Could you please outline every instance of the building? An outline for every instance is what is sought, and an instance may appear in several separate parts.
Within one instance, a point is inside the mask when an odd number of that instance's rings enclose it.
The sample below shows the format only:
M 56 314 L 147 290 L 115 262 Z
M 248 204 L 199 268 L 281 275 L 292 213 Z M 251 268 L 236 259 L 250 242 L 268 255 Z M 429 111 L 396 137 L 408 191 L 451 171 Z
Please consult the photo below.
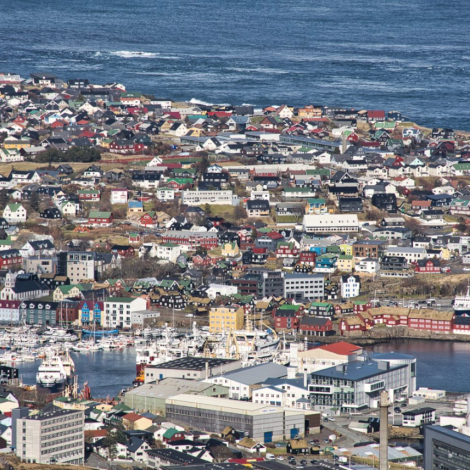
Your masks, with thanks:
M 341 275 L 341 296 L 344 298 L 350 298 L 359 296 L 360 292 L 361 281 L 359 275 Z
M 386 252 L 387 256 L 403 257 L 410 263 L 416 263 L 420 260 L 425 259 L 427 255 L 426 249 L 424 248 L 402 247 L 398 246 L 394 247 L 388 247 Z
M 402 422 L 404 427 L 419 427 L 428 424 L 435 424 L 435 415 L 436 409 L 429 407 L 424 407 L 422 408 L 407 410 L 403 411 L 402 417 L 403 421 Z
M 319 371 L 311 374 L 309 389 L 312 408 L 316 410 L 338 410 L 343 413 L 369 408 L 378 408 L 380 403 L 380 393 L 385 389 L 389 394 L 390 401 L 394 402 L 399 399 L 410 397 L 416 389 L 416 359 L 412 356 L 393 353 L 368 356 L 360 356 L 358 360 Z
M 197 190 L 193 191 L 191 190 L 187 190 L 182 192 L 182 203 L 190 206 L 193 205 L 197 205 L 197 206 L 206 204 L 227 205 L 238 205 L 238 197 L 233 195 L 233 190 L 203 190 L 201 191 Z
M 209 332 L 220 332 L 228 330 L 238 330 L 243 328 L 244 324 L 244 319 L 245 313 L 243 308 L 236 306 L 223 306 L 219 307 L 212 307 L 209 313 Z
M 465 435 L 442 426 L 426 426 L 424 429 L 424 470 L 439 470 L 443 469 L 454 470 L 470 468 L 470 436 Z
M 60 252 L 58 258 L 58 265 L 57 267 L 59 275 L 67 276 L 72 284 L 76 284 L 83 280 L 94 280 L 96 275 L 97 268 L 96 257 L 96 253 L 85 251 L 72 251 L 68 252 Z
M 303 221 L 303 227 L 306 232 L 324 233 L 337 232 L 357 232 L 359 229 L 359 224 L 357 214 L 322 214 L 320 215 L 305 215 Z
M 283 378 L 287 376 L 287 367 L 271 362 L 238 369 L 219 376 L 213 376 L 205 381 L 229 388 L 229 398 L 237 400 L 251 398 L 253 390 L 258 387 L 255 386 L 271 378 Z
M 112 224 L 114 219 L 112 213 L 108 211 L 90 211 L 88 219 L 88 225 L 95 227 L 110 227 Z
M 220 375 L 239 368 L 242 366 L 241 361 L 228 359 L 214 358 L 194 357 L 188 356 L 159 364 L 154 366 L 149 366 L 145 368 L 145 383 L 149 383 L 169 378 L 176 378 L 192 380 L 198 380 L 207 379 L 215 375 Z
M 15 420 L 14 429 L 16 436 L 16 445 L 15 454 L 24 462 L 42 464 L 64 464 L 83 465 L 85 445 L 84 438 L 84 411 L 61 409 L 20 418 Z
M 166 407 L 166 417 L 170 420 L 181 422 L 193 428 L 219 434 L 228 426 L 234 426 L 238 429 L 244 430 L 248 437 L 261 440 L 266 443 L 284 439 L 286 435 L 293 438 L 299 435 L 304 435 L 305 429 L 305 412 L 291 409 L 243 401 L 230 400 L 222 398 L 204 397 L 195 395 L 181 394 L 167 400 Z
M 112 204 L 126 204 L 128 200 L 128 190 L 124 188 L 125 189 L 113 189 L 115 188 L 111 189 L 110 202 Z
M 102 316 L 102 326 L 109 328 L 132 328 L 132 316 L 137 312 L 146 310 L 147 306 L 147 302 L 144 298 L 138 297 L 139 298 L 127 297 L 116 297 L 108 299 L 104 304 L 104 316 Z
M 27 216 L 27 212 L 23 205 L 19 203 L 10 203 L 6 205 L 6 206 L 3 212 L 3 217 L 9 224 L 13 225 L 26 222 Z
M 165 412 L 166 399 L 182 393 L 190 393 L 204 396 L 219 397 L 228 397 L 228 387 L 220 385 L 213 386 L 215 384 L 192 380 L 176 378 L 167 378 L 159 381 L 151 381 L 127 392 L 124 399 L 124 404 L 137 412 L 148 412 L 164 416 Z
M 270 213 L 270 206 L 269 201 L 265 200 L 248 200 L 246 203 L 246 209 L 248 217 L 269 217 Z
M 300 273 L 290 273 L 285 275 L 284 280 L 284 298 L 292 299 L 299 301 L 307 299 L 310 300 L 318 300 L 324 297 L 324 275 L 312 275 Z
M 382 256 L 386 251 L 388 244 L 386 241 L 378 240 L 359 240 L 353 244 L 353 256 L 356 258 L 372 258 L 376 259 Z

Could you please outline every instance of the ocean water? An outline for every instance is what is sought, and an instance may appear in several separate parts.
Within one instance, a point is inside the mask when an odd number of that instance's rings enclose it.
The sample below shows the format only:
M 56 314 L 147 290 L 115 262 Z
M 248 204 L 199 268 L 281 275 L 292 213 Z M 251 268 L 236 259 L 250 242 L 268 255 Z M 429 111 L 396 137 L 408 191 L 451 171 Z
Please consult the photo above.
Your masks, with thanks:
M 298 105 L 310 103 L 402 111 L 412 119 L 428 126 L 444 126 L 470 130 L 470 55 L 468 29 L 470 9 L 464 0 L 450 2 L 419 0 L 370 1 L 352 2 L 348 0 L 276 0 L 272 1 L 152 0 L 49 0 L 42 2 L 27 0 L 0 0 L 0 70 L 26 74 L 38 71 L 52 72 L 63 78 L 87 77 L 99 83 L 110 81 L 123 82 L 129 90 L 153 93 L 157 96 L 183 100 L 194 98 L 210 102 L 264 105 L 285 103 Z

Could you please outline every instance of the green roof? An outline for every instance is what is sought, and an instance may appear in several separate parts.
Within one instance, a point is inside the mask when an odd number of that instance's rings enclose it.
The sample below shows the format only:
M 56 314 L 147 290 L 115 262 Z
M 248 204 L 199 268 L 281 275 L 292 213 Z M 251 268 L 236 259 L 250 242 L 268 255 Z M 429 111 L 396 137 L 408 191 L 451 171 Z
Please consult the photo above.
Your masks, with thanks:
M 294 310 L 296 313 L 300 308 L 302 306 L 298 305 L 285 304 L 280 307 L 279 308 L 278 310 L 286 311 L 289 310 Z
M 18 203 L 10 203 L 6 206 L 9 207 L 12 212 L 16 212 L 21 206 L 22 208 L 22 204 Z
M 317 168 L 319 169 L 307 169 L 306 172 L 307 175 L 316 175 L 323 176 L 321 175 L 330 176 L 331 173 L 329 169 L 321 168 Z
M 137 297 L 111 297 L 107 299 L 108 304 L 109 303 L 130 303 L 137 299 L 135 298 Z
M 168 243 L 163 243 L 159 246 L 170 247 L 176 247 L 179 245 L 177 244 L 173 244 L 175 243 L 166 242 Z
M 332 307 L 332 305 L 331 303 L 323 302 L 311 302 L 311 304 L 309 305 L 316 307 Z
M 89 190 L 85 189 L 87 190 L 80 190 L 79 189 L 78 194 L 92 194 L 96 195 L 100 193 L 99 192 L 98 190 Z
M 169 428 L 163 435 L 162 437 L 167 439 L 171 439 L 174 435 L 180 432 L 175 428 Z
M 107 211 L 90 211 L 89 216 L 89 218 L 108 218 L 111 216 L 111 212 Z
M 339 259 L 344 260 L 352 260 L 353 258 L 353 256 L 351 255 L 341 255 L 340 254 Z
M 321 198 L 310 198 L 306 201 L 310 204 L 325 204 L 325 199 Z M 310 189 L 309 187 L 308 189 Z

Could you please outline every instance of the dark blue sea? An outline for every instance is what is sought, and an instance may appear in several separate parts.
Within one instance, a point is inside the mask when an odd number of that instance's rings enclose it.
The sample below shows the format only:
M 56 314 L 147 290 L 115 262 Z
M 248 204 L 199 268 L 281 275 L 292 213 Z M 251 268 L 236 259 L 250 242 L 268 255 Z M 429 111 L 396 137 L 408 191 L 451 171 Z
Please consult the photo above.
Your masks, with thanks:
M 197 99 L 220 103 L 283 104 L 299 105 L 307 103 L 352 106 L 370 109 L 400 110 L 412 119 L 428 126 L 445 126 L 470 130 L 470 41 L 468 33 L 470 10 L 466 1 L 416 0 L 371 1 L 329 0 L 237 1 L 187 0 L 49 0 L 40 2 L 29 0 L 0 0 L 0 71 L 20 72 L 23 76 L 36 71 L 52 72 L 63 78 L 87 77 L 99 83 L 110 81 L 122 82 L 132 91 L 142 91 L 179 100 Z
M 425 387 L 456 392 L 470 393 L 470 343 L 456 343 L 444 341 L 410 340 L 396 340 L 389 343 L 379 344 L 366 349 L 377 352 L 394 352 L 414 355 L 417 359 L 417 381 L 418 387 Z M 131 388 L 136 372 L 134 348 L 128 348 L 118 351 L 102 351 L 94 353 L 70 353 L 75 363 L 79 386 L 82 387 L 84 382 L 88 381 L 94 397 L 114 396 L 124 388 Z M 33 363 L 22 363 L 17 366 L 24 382 L 28 384 L 34 384 L 36 374 L 40 361 Z

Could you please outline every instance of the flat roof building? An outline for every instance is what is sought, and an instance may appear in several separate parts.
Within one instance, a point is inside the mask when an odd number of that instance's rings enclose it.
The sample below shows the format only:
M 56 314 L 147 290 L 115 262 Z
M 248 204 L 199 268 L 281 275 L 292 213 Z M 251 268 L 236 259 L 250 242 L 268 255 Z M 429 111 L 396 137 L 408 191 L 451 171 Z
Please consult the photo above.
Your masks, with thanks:
M 371 408 L 378 408 L 380 401 L 380 393 L 385 389 L 389 394 L 389 399 L 393 402 L 399 399 L 410 397 L 416 389 L 416 359 L 412 356 L 401 354 L 389 353 L 370 356 L 360 356 L 358 360 L 312 373 L 309 388 L 312 409 L 319 410 L 327 410 L 338 409 L 342 412 L 348 412 L 360 409 Z
M 147 383 L 128 391 L 125 396 L 123 403 L 138 412 L 148 412 L 160 415 L 165 415 L 165 410 L 166 400 L 174 396 L 183 393 L 189 393 L 199 395 L 217 397 L 228 397 L 229 387 L 212 383 L 176 378 L 167 378 L 156 383 Z
M 83 465 L 84 461 L 84 411 L 66 410 L 61 409 L 17 419 L 15 424 L 16 440 L 16 455 L 24 462 L 43 464 L 49 463 Z
M 242 367 L 241 360 L 236 360 L 217 358 L 209 358 L 188 356 L 145 368 L 145 383 L 148 383 L 167 378 L 177 378 L 195 380 L 199 380 L 206 379 L 215 375 L 220 375 Z
M 286 436 L 292 438 L 298 435 L 304 435 L 305 429 L 305 412 L 291 409 L 220 398 L 204 397 L 195 395 L 183 394 L 168 399 L 166 406 L 166 415 L 169 420 L 175 420 L 197 429 L 220 434 L 227 426 L 231 426 L 237 430 L 246 433 L 249 437 L 267 442 L 282 439 Z
M 437 470 L 446 469 L 451 470 L 466 469 L 470 469 L 470 437 L 442 426 L 426 426 L 424 429 L 424 470 Z

